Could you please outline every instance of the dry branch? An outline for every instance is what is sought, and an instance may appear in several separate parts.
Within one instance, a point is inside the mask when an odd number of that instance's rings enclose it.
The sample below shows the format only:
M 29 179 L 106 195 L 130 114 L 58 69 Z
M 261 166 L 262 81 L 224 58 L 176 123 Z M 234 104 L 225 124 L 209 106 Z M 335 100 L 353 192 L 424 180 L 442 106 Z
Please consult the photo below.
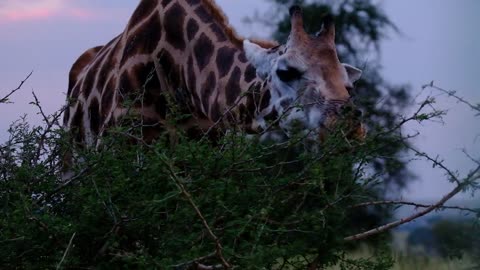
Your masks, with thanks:
M 67 255 L 71 248 L 73 243 L 73 239 L 75 238 L 76 233 L 74 233 L 70 239 L 70 240 L 61 260 L 57 266 L 56 268 L 57 270 L 63 268 L 61 267 L 63 263 L 66 258 Z
M 451 97 L 455 98 L 457 101 L 466 105 L 475 111 L 480 112 L 480 103 L 476 105 L 474 105 L 460 96 L 456 95 L 456 91 L 450 91 L 442 88 L 435 85 L 433 81 L 432 82 L 428 84 L 423 86 L 424 89 L 428 87 L 433 88 L 433 89 L 444 93 Z M 476 116 L 480 116 L 480 113 L 477 113 Z
M 383 205 L 404 205 L 413 206 L 417 208 L 428 208 L 432 206 L 432 205 L 416 203 L 415 202 L 403 201 L 395 201 L 391 200 L 393 201 L 375 201 L 362 203 L 351 206 L 350 208 L 357 208 L 370 206 Z M 478 210 L 473 209 L 464 207 L 456 206 L 442 206 L 438 208 L 441 209 L 450 209 L 464 211 L 471 212 L 476 214 L 480 214 L 480 211 Z
M 30 78 L 33 73 L 33 71 L 31 71 L 26 77 L 25 79 L 21 81 L 17 88 L 14 89 L 10 91 L 7 95 L 2 98 L 0 98 L 0 103 L 9 103 L 9 97 L 22 88 L 22 87 L 26 81 Z
M 217 256 L 220 260 L 224 269 L 228 269 L 233 268 L 227 261 L 223 255 L 223 248 L 217 236 L 213 232 L 205 218 L 199 208 L 195 203 L 190 193 L 186 189 L 181 179 L 179 179 L 172 165 L 168 161 L 164 160 L 164 162 L 167 166 L 171 177 L 174 181 L 182 193 L 187 199 L 191 205 L 194 209 L 197 215 L 201 220 L 203 225 L 207 231 L 209 235 L 215 243 L 216 248 L 216 252 L 215 252 Z M 215 268 L 202 268 L 205 269 L 217 269 Z
M 435 210 L 440 209 L 444 206 L 444 204 L 472 183 L 480 178 L 478 174 L 480 171 L 480 166 L 479 166 L 474 170 L 462 181 L 456 178 L 455 182 L 459 183 L 454 189 L 447 194 L 440 200 L 436 203 L 430 206 L 425 209 L 405 218 L 384 225 L 362 233 L 350 236 L 344 238 L 345 241 L 353 241 L 362 240 L 374 235 L 376 235 L 392 229 L 401 225 L 408 223 L 425 215 Z

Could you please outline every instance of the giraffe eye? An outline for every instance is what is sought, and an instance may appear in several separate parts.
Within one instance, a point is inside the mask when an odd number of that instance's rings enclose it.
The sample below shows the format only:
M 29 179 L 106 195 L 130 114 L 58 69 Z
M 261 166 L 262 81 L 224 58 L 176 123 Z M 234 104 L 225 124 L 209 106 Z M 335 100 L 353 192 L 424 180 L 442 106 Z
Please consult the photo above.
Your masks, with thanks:
M 284 82 L 292 82 L 292 81 L 300 79 L 302 76 L 304 74 L 297 69 L 292 67 L 288 67 L 286 70 L 282 69 L 277 69 L 276 73 L 280 80 Z

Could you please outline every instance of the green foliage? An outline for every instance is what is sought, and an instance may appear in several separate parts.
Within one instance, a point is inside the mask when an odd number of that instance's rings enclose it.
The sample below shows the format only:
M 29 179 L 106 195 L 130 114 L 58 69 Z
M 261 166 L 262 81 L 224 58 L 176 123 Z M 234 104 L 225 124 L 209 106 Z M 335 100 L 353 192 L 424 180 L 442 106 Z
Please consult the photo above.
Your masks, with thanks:
M 74 147 L 60 129 L 29 126 L 26 122 L 18 122 L 10 128 L 11 140 L 1 145 L 0 160 L 1 171 L 0 188 L 1 215 L 0 222 L 0 264 L 5 268 L 52 268 L 58 266 L 68 268 L 150 268 L 163 269 L 168 268 L 187 269 L 193 265 L 191 261 L 200 258 L 202 263 L 216 265 L 222 263 L 216 253 L 221 243 L 222 254 L 229 263 L 242 269 L 305 269 L 308 264 L 329 265 L 340 263 L 343 269 L 387 269 L 391 262 L 387 253 L 380 253 L 370 259 L 349 260 L 344 251 L 350 247 L 343 239 L 362 230 L 352 223 L 352 205 L 374 197 L 369 190 L 379 182 L 364 172 L 366 166 L 373 158 L 371 149 L 379 145 L 371 139 L 362 144 L 346 140 L 342 135 L 345 131 L 332 134 L 321 151 L 306 151 L 300 134 L 289 141 L 275 144 L 262 144 L 232 131 L 217 142 L 188 139 L 179 131 L 178 142 L 173 146 L 167 135 L 153 144 L 131 143 L 136 134 L 119 127 L 109 131 L 110 136 L 103 138 L 101 151 L 90 149 L 75 149 L 74 177 L 69 180 L 60 179 L 60 158 Z M 350 164 L 360 164 L 354 169 Z
M 478 257 L 476 258 L 465 257 L 461 259 L 448 259 L 437 257 L 433 257 L 413 255 L 399 255 L 395 257 L 396 263 L 392 269 L 393 270 L 410 270 L 414 269 L 423 270 L 441 270 L 464 269 L 468 269 L 475 270 L 479 268 L 478 261 Z
M 437 251 L 444 257 L 461 258 L 465 255 L 469 255 L 474 258 L 480 258 L 480 227 L 478 223 L 470 219 L 461 221 L 447 220 L 442 220 L 435 223 L 432 228 L 432 233 L 437 243 Z

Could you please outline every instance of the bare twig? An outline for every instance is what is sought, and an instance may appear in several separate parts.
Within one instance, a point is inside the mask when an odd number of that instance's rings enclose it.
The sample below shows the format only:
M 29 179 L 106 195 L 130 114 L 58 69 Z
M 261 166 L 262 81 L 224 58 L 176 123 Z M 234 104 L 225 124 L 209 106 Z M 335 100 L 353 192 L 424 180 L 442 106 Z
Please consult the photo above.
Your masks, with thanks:
M 452 198 L 459 193 L 466 187 L 479 178 L 480 176 L 477 175 L 480 170 L 480 166 L 479 166 L 474 170 L 462 181 L 456 178 L 455 177 L 455 182 L 460 183 L 451 191 L 436 203 L 406 218 L 401 219 L 387 224 L 373 229 L 362 233 L 350 236 L 344 238 L 345 241 L 353 241 L 362 240 L 374 235 L 376 235 L 392 229 L 401 225 L 408 223 L 425 215 L 437 209 L 442 208 L 444 204 Z
M 44 112 L 39 100 L 37 96 L 33 90 L 32 94 L 34 98 L 34 102 L 29 103 L 31 104 L 38 108 L 39 113 L 42 117 L 45 124 L 47 125 L 41 135 L 37 145 L 37 151 L 34 160 L 36 162 L 40 159 L 41 153 L 44 148 L 45 143 L 47 135 L 52 132 L 52 128 L 57 124 L 58 126 L 58 122 L 60 118 L 63 113 L 67 108 L 65 105 L 60 111 L 58 111 L 51 115 L 48 115 Z
M 374 201 L 370 202 L 367 202 L 354 205 L 349 208 L 357 208 L 370 206 L 383 205 L 404 205 L 413 206 L 417 208 L 428 208 L 432 206 L 432 205 L 416 203 L 415 202 L 401 201 Z M 477 214 L 480 214 L 480 210 L 477 210 L 469 208 L 456 206 L 441 206 L 437 208 L 440 209 L 449 209 L 465 211 L 470 212 Z
M 472 109 L 473 110 L 479 112 L 475 115 L 480 117 L 480 104 L 474 105 L 463 98 L 457 95 L 456 96 L 456 91 L 450 91 L 442 88 L 435 85 L 433 81 L 432 82 L 428 84 L 423 86 L 423 88 L 425 88 L 429 87 L 436 90 L 444 93 L 451 97 L 455 98 L 458 101 L 466 105 Z
M 462 152 L 473 162 L 480 166 L 480 160 L 475 158 L 471 155 L 468 153 L 466 149 L 463 149 Z
M 393 127 L 391 129 L 377 133 L 374 138 L 375 139 L 383 135 L 389 134 L 397 130 L 398 130 L 407 123 L 413 121 L 422 121 L 440 117 L 446 113 L 442 111 L 433 110 L 435 111 L 433 112 L 427 113 L 423 113 L 424 109 L 428 106 L 431 106 L 432 103 L 434 103 L 434 99 L 431 97 L 427 97 L 420 105 L 418 109 L 409 117 L 406 118 L 402 116 L 402 120 Z
M 415 203 L 400 201 L 385 201 L 365 203 L 354 206 L 353 207 L 384 204 L 395 204 L 412 205 L 418 207 L 425 208 L 425 209 L 408 217 L 390 223 L 365 232 L 344 238 L 345 241 L 350 241 L 361 240 L 386 231 L 412 221 L 425 215 L 435 210 L 442 209 L 455 209 L 473 212 L 478 214 L 479 211 L 462 207 L 450 206 L 444 206 L 444 204 L 467 187 L 471 185 L 480 178 L 477 174 L 480 170 L 480 164 L 476 162 L 479 166 L 468 175 L 465 179 L 461 181 L 454 172 L 447 168 L 443 163 L 443 161 L 439 161 L 438 158 L 434 158 L 407 145 L 406 147 L 413 151 L 417 155 L 425 158 L 446 172 L 452 182 L 455 182 L 457 185 L 452 191 L 447 194 L 440 200 L 436 203 L 432 205 L 424 205 Z M 419 109 L 410 120 L 422 110 Z M 424 102 L 421 107 L 421 108 L 428 104 Z M 433 87 L 433 83 L 429 87 Z M 477 110 L 479 108 L 472 108 Z
M 70 185 L 76 181 L 82 178 L 87 171 L 87 169 L 83 169 L 76 175 L 69 178 L 66 182 L 59 186 L 54 190 L 50 193 L 49 193 L 44 196 L 39 197 L 36 202 L 45 202 L 52 197 L 62 190 Z
M 195 265 L 199 266 L 201 262 L 214 258 L 216 255 L 216 253 L 211 253 L 211 254 L 190 260 L 190 261 L 175 265 L 171 266 L 174 269 L 187 269 L 192 266 Z M 221 269 L 224 267 L 222 266 L 220 267 L 223 267 L 219 269 Z M 198 267 L 197 268 L 198 270 Z
M 209 266 L 201 264 L 197 264 L 196 267 L 197 270 L 219 270 L 224 269 L 222 265 Z
M 25 79 L 21 81 L 17 88 L 14 89 L 10 91 L 7 95 L 2 98 L 0 98 L 0 103 L 9 103 L 9 97 L 22 88 L 22 87 L 26 81 L 30 78 L 33 73 L 33 71 L 31 71 L 26 77 Z
M 14 239 L 9 239 L 1 241 L 0 240 L 0 244 L 6 243 L 9 242 L 22 241 L 26 239 L 24 236 L 20 236 L 22 237 L 12 238 Z
M 59 263 L 56 268 L 57 270 L 62 268 L 61 267 L 61 266 L 66 258 L 66 257 L 72 246 L 74 237 L 75 237 L 76 233 L 73 233 L 72 237 L 71 237 L 67 247 L 60 262 Z
M 223 248 L 217 236 L 213 232 L 205 218 L 200 210 L 193 200 L 192 196 L 186 189 L 181 179 L 179 179 L 172 165 L 168 162 L 164 160 L 164 162 L 167 166 L 169 170 L 172 179 L 185 197 L 186 197 L 189 202 L 194 209 L 197 215 L 201 220 L 203 225 L 207 231 L 209 235 L 215 243 L 216 247 L 216 253 L 217 257 L 221 260 L 222 264 L 225 269 L 229 269 L 232 267 L 223 256 Z M 214 269 L 213 267 L 209 269 Z
M 223 248 L 217 236 L 213 232 L 201 211 L 194 201 L 191 195 L 187 190 L 183 183 L 183 180 L 178 177 L 176 172 L 171 163 L 166 159 L 162 158 L 163 163 L 166 165 L 169 171 L 171 179 L 173 180 L 181 192 L 186 198 L 195 211 L 197 215 L 200 219 L 204 227 L 207 231 L 211 239 L 215 242 L 216 248 L 215 256 L 220 259 L 222 265 L 213 266 L 209 266 L 198 263 L 204 257 L 197 259 L 193 260 L 189 262 L 178 265 L 175 267 L 179 267 L 191 265 L 195 265 L 197 269 L 228 269 L 233 268 L 228 262 L 223 255 Z M 152 146 L 147 143 L 141 138 L 128 133 L 120 133 L 126 136 L 132 138 L 141 143 L 148 148 L 155 151 L 159 157 L 163 157 L 163 155 L 157 152 Z
M 415 153 L 415 154 L 428 160 L 435 166 L 437 166 L 444 170 L 448 176 L 449 176 L 451 181 L 456 182 L 457 185 L 461 184 L 460 183 L 458 178 L 454 172 L 449 169 L 444 165 L 443 160 L 441 161 L 439 161 L 438 157 L 434 158 L 430 157 L 430 156 L 423 152 L 421 152 L 410 146 L 406 145 L 404 146 Z

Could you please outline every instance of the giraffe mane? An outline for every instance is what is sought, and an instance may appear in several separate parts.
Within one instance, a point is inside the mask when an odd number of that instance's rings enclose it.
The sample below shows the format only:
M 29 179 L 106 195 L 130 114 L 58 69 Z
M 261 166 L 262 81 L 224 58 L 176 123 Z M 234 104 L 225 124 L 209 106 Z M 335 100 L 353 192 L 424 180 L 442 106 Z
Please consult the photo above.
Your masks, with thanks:
M 214 0 L 204 0 L 205 7 L 209 10 L 215 20 L 220 23 L 224 30 L 226 34 L 233 43 L 241 47 L 245 38 L 237 34 L 235 30 L 230 24 L 228 18 L 222 10 Z M 264 48 L 272 48 L 278 46 L 278 43 L 275 41 L 254 38 L 250 40 L 250 41 Z

